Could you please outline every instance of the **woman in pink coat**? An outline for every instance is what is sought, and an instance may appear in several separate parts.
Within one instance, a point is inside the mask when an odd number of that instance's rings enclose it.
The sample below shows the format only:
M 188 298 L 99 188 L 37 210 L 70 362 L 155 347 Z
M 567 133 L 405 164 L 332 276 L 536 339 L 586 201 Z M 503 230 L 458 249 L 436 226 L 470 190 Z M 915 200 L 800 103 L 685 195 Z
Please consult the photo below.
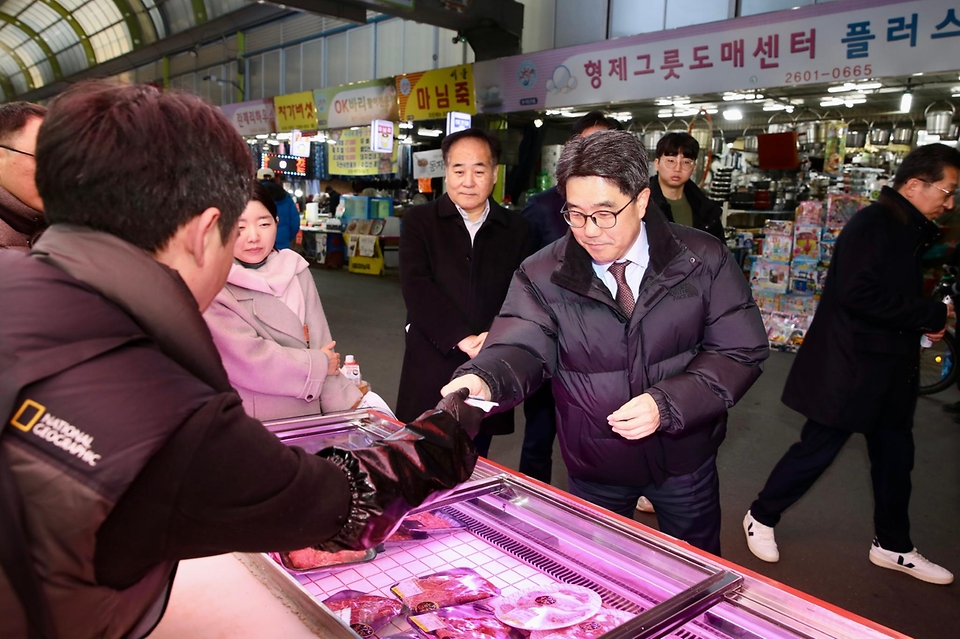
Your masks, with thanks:
M 261 184 L 254 186 L 254 196 L 242 214 L 239 223 L 239 235 L 234 248 L 235 262 L 231 268 L 226 285 L 204 315 L 232 384 L 240 394 L 246 412 L 257 419 L 267 420 L 339 411 L 367 405 L 383 410 L 387 405 L 373 393 L 362 394 L 354 383 L 339 373 L 340 362 L 308 264 L 299 254 L 287 249 L 275 252 L 274 245 L 277 228 L 277 210 L 273 199 Z

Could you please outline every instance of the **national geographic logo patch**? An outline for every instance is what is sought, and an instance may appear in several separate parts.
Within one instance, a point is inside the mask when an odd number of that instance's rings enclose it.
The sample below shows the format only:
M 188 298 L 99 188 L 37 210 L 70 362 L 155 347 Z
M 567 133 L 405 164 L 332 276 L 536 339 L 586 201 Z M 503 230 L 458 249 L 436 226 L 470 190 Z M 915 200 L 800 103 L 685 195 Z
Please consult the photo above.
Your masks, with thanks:
M 46 442 L 76 457 L 90 466 L 94 468 L 102 457 L 93 450 L 94 438 L 65 420 L 56 417 L 47 411 L 45 406 L 27 398 L 15 413 L 9 424 L 26 433 L 31 433 Z
M 20 408 L 12 418 L 10 424 L 22 431 L 29 432 L 46 411 L 46 407 L 30 399 L 24 401 Z

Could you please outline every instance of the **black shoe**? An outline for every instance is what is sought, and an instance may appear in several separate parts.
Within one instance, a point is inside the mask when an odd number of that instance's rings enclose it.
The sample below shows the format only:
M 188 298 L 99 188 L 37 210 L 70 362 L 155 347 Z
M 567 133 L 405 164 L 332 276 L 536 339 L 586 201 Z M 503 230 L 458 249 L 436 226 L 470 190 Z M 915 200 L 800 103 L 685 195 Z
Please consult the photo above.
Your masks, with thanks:
M 942 408 L 944 412 L 956 414 L 960 414 L 960 401 L 948 404 L 945 404 Z

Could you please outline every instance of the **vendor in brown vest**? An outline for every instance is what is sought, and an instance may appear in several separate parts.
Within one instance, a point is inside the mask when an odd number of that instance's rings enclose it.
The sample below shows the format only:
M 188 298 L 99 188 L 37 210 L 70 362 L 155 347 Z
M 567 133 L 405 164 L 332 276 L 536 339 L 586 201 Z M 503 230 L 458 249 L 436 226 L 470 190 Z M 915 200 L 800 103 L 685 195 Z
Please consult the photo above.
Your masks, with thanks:
M 14 102 L 0 105 L 0 248 L 15 248 L 26 250 L 32 246 L 33 242 L 47 226 L 43 213 L 43 204 L 36 187 L 35 176 L 36 165 L 34 156 L 38 131 L 46 114 L 45 107 L 25 102 Z

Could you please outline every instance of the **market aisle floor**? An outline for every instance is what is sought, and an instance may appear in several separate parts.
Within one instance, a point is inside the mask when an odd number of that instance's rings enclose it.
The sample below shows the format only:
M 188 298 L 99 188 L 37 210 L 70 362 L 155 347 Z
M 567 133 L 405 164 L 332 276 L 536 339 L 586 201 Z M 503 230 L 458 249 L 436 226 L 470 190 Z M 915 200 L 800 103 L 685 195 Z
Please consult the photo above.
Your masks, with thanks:
M 960 637 L 956 616 L 960 606 L 960 584 L 936 587 L 870 564 L 867 555 L 872 537 L 872 503 L 867 456 L 862 436 L 853 438 L 830 469 L 805 498 L 786 514 L 776 531 L 782 559 L 777 565 L 762 562 L 748 552 L 740 525 L 744 514 L 779 457 L 798 437 L 804 419 L 781 404 L 779 398 L 793 355 L 773 353 L 761 378 L 730 415 L 729 434 L 719 454 L 723 515 L 723 557 L 913 637 Z M 339 353 L 356 355 L 363 375 L 390 405 L 395 405 L 402 359 L 405 312 L 396 270 L 379 277 L 314 269 L 314 274 Z M 916 463 L 911 511 L 914 541 L 923 555 L 960 575 L 960 463 L 960 427 L 941 411 L 942 403 L 960 400 L 960 393 L 953 389 L 929 398 L 921 398 L 916 415 Z M 524 423 L 520 410 L 515 435 L 494 438 L 490 458 L 516 470 Z M 557 451 L 554 468 L 554 485 L 566 489 L 567 479 Z M 637 520 L 655 527 L 656 516 L 637 513 Z

